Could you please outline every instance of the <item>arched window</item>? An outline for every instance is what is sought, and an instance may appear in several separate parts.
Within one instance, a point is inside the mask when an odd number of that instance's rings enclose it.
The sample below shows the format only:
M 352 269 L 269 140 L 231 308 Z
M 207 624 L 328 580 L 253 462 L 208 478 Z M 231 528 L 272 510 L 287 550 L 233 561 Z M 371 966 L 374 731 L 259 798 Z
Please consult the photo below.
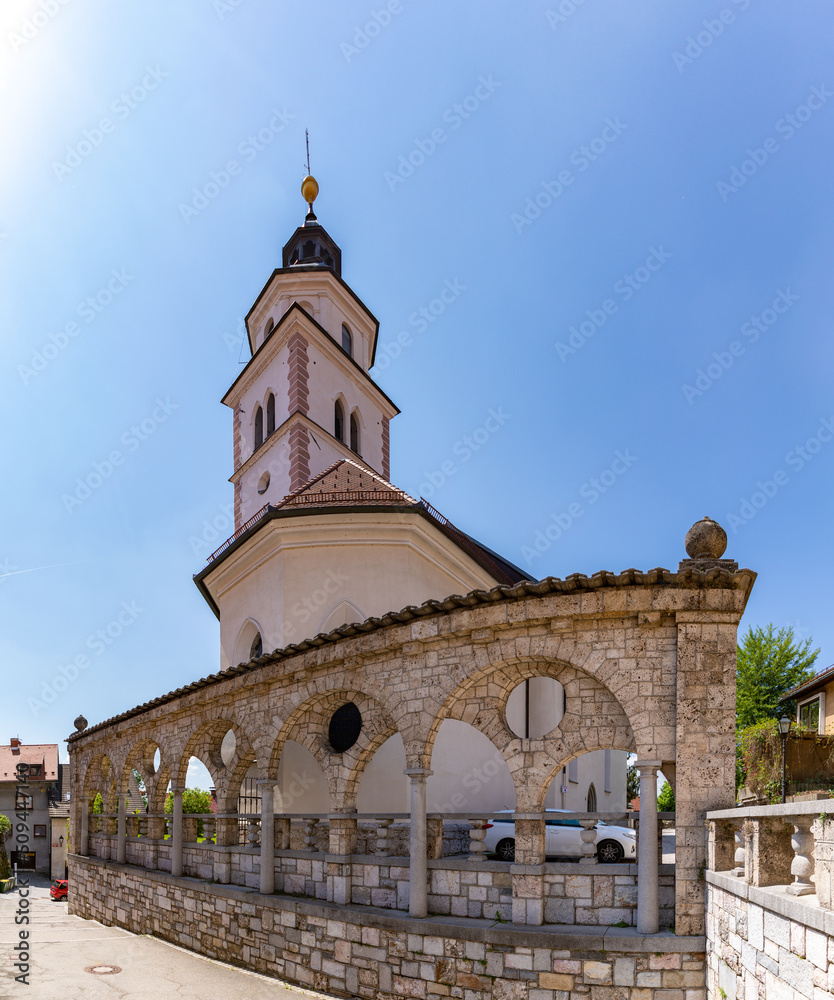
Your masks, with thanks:
M 266 340 L 274 328 L 274 320 L 271 316 L 267 321 L 264 328 L 264 335 L 263 339 Z
M 263 427 L 263 409 L 258 405 L 255 415 L 255 438 L 254 443 L 255 449 L 259 448 L 263 443 L 264 438 Z
M 335 427 L 334 432 L 335 436 L 339 441 L 344 442 L 345 438 L 344 433 L 344 411 L 341 403 L 338 399 L 335 403 Z
M 357 454 L 359 454 L 359 426 L 357 418 L 355 414 L 352 414 L 350 418 L 350 449 Z
M 597 812 L 597 797 L 595 787 L 592 782 L 588 789 L 587 798 L 587 812 Z
M 267 415 L 267 422 L 266 433 L 267 437 L 273 433 L 275 429 L 275 399 L 274 394 L 270 393 L 267 399 L 266 409 Z
M 263 654 L 263 645 L 261 633 L 259 631 L 252 641 L 250 649 L 250 660 L 259 657 Z
M 352 358 L 352 336 L 350 331 L 346 325 L 342 323 L 342 347 Z

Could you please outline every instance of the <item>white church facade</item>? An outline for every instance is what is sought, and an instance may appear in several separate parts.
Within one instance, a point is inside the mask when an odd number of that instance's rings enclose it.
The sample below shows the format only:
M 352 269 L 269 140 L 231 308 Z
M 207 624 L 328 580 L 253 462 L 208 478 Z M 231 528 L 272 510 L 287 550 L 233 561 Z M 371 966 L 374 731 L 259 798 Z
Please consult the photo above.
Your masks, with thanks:
M 251 356 L 222 400 L 233 411 L 233 472 L 235 531 L 194 578 L 220 623 L 220 670 L 339 627 L 453 595 L 518 583 L 530 576 L 447 521 L 430 505 L 390 484 L 390 422 L 400 411 L 371 376 L 380 323 L 341 277 L 341 250 L 319 223 L 312 208 L 319 186 L 308 176 L 301 187 L 310 211 L 283 249 L 282 267 L 274 270 L 245 319 Z M 505 761 L 487 737 L 463 721 L 444 720 L 435 743 L 427 792 L 428 812 L 482 812 L 515 808 L 514 785 Z M 626 752 L 602 749 L 572 760 L 551 785 L 546 806 L 576 810 L 620 811 L 626 808 Z M 403 739 L 397 734 L 379 747 L 363 775 L 357 803 L 359 812 L 407 812 L 409 788 Z M 277 813 L 330 812 L 330 796 L 322 770 L 308 749 L 291 742 L 283 752 L 276 796 Z M 507 725 L 520 737 L 544 735 L 558 725 L 564 710 L 564 689 L 552 678 L 538 677 L 520 683 L 507 704 Z

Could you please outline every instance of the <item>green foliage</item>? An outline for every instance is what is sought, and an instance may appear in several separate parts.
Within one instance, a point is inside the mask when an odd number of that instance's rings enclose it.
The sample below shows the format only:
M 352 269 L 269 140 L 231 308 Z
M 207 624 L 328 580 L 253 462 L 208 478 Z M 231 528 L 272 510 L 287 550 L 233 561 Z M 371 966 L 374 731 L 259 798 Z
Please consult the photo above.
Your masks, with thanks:
M 792 627 L 776 630 L 771 622 L 767 627 L 749 628 L 737 650 L 737 700 L 736 707 L 737 729 L 745 729 L 767 719 L 778 719 L 782 714 L 795 715 L 795 707 L 788 703 L 778 704 L 781 695 L 814 675 L 813 666 L 820 649 L 811 650 L 811 637 L 800 643 L 796 642 Z
M 182 808 L 183 814 L 209 814 L 211 810 L 211 793 L 201 789 L 186 789 L 183 793 L 183 798 Z M 173 814 L 173 793 L 167 793 L 164 805 L 164 813 Z M 204 820 L 199 820 L 197 824 L 197 831 L 198 841 L 203 838 L 204 830 Z
M 675 812 L 675 798 L 673 790 L 668 781 L 664 781 L 657 799 L 657 808 L 659 812 Z
M 103 802 L 102 797 L 100 793 L 96 793 L 95 797 L 94 797 L 91 809 L 92 814 L 97 815 L 103 814 Z
M 772 804 L 781 800 L 781 736 L 776 722 L 771 718 L 737 732 L 737 781 L 741 776 L 741 782 L 758 795 L 765 796 Z
M 639 797 L 639 775 L 635 765 L 630 765 L 627 769 L 627 793 L 626 797 L 629 808 L 632 800 Z
M 11 876 L 11 869 L 8 856 L 4 844 L 5 840 L 12 831 L 12 824 L 7 816 L 0 814 L 0 880 L 7 879 Z

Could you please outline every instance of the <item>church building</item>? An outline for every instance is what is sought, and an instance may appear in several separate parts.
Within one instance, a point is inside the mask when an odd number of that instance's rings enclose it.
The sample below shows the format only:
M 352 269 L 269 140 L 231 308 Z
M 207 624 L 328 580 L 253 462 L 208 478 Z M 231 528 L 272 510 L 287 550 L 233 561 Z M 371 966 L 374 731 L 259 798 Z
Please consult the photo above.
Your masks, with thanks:
M 390 422 L 400 410 L 372 377 L 380 323 L 342 277 L 342 252 L 312 211 L 319 185 L 308 175 L 301 184 L 308 215 L 283 248 L 282 266 L 273 271 L 245 319 L 251 357 L 222 399 L 233 413 L 233 471 L 235 530 L 194 579 L 220 623 L 220 670 L 346 625 L 420 604 L 530 579 L 529 575 L 451 523 L 424 500 L 410 496 L 390 482 Z M 444 720 L 435 743 L 427 794 L 429 812 L 484 812 L 515 807 L 513 783 L 501 754 L 484 735 L 463 721 Z M 551 785 L 546 805 L 575 810 L 617 811 L 626 808 L 626 753 L 602 749 L 572 760 Z M 379 747 L 363 776 L 358 799 L 359 812 L 406 812 L 409 805 L 403 741 L 398 734 Z M 275 811 L 329 813 L 330 798 L 323 772 L 309 750 L 290 742 L 282 755 Z M 559 723 L 564 709 L 564 688 L 553 678 L 535 677 L 518 685 L 507 706 L 508 727 L 521 738 L 545 735 Z M 355 742 L 363 725 L 359 711 L 350 701 L 334 714 L 329 733 L 330 750 L 341 753 Z

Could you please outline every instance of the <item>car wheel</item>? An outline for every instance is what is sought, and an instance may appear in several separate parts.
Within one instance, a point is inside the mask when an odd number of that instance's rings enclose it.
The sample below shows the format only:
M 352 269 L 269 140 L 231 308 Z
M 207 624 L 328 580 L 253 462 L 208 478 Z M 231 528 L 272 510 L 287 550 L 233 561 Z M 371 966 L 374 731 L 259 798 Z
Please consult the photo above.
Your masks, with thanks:
M 597 848 L 597 858 L 600 863 L 616 863 L 621 861 L 624 856 L 624 849 L 620 844 L 612 840 L 605 840 L 600 843 Z
M 495 853 L 500 860 L 512 862 L 515 860 L 515 844 L 513 839 L 503 839 L 497 844 Z

